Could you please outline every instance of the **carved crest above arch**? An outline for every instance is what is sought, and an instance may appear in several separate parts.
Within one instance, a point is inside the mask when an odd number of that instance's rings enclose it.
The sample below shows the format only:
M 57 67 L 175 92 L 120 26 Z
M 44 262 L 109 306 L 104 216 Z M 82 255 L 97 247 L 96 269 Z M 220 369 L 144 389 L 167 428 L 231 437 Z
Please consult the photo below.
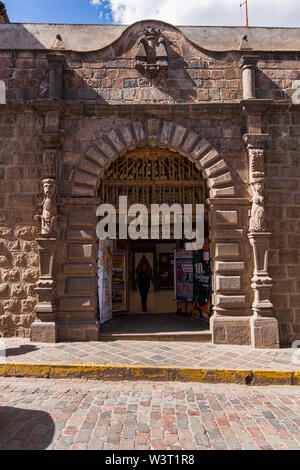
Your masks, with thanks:
M 135 59 L 135 67 L 143 74 L 151 78 L 157 77 L 161 71 L 168 69 L 168 63 L 167 40 L 161 35 L 161 30 L 152 27 L 147 29 L 144 29 L 143 36 L 139 39 Z

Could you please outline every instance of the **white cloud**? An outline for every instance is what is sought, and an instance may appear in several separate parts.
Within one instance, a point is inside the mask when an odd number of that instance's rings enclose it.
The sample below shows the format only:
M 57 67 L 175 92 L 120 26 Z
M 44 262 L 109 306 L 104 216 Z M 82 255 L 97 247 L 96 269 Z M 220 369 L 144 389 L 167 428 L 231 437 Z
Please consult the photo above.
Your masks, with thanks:
M 130 24 L 143 19 L 158 19 L 176 25 L 233 25 L 237 26 L 241 25 L 240 0 L 109 0 L 113 18 L 116 23 Z M 300 2 L 296 0 L 248 0 L 249 18 L 249 26 L 289 26 L 293 27 L 300 26 Z M 104 0 L 91 0 L 92 5 L 104 5 Z

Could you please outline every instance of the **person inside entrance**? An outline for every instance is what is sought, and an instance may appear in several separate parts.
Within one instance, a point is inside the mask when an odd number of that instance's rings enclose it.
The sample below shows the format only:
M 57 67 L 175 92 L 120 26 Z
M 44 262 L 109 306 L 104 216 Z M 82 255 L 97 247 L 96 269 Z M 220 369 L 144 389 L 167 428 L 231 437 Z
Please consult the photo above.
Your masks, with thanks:
M 147 300 L 148 294 L 150 287 L 150 280 L 153 284 L 153 279 L 151 270 L 148 267 L 146 262 L 143 262 L 141 266 L 137 272 L 137 283 L 141 298 L 142 308 L 143 312 L 147 312 Z

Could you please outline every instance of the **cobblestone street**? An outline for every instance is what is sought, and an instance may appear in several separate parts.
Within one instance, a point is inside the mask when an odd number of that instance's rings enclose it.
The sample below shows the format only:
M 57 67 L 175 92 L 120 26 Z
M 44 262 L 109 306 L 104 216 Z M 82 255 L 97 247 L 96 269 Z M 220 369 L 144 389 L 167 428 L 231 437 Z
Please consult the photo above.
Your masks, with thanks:
M 73 380 L 22 379 L 0 378 L 0 449 L 65 449 L 156 450 L 235 449 L 300 449 L 300 391 L 298 387 L 283 386 L 253 387 L 233 385 L 213 385 L 174 383 L 132 382 L 100 382 Z

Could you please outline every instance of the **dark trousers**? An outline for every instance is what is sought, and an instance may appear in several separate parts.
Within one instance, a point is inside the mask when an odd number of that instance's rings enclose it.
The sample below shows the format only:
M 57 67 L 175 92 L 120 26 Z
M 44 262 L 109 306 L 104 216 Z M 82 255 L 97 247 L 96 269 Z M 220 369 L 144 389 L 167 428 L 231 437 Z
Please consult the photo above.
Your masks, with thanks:
M 147 310 L 147 298 L 149 289 L 142 288 L 139 288 L 140 293 L 141 297 L 142 307 L 143 312 L 146 312 Z

